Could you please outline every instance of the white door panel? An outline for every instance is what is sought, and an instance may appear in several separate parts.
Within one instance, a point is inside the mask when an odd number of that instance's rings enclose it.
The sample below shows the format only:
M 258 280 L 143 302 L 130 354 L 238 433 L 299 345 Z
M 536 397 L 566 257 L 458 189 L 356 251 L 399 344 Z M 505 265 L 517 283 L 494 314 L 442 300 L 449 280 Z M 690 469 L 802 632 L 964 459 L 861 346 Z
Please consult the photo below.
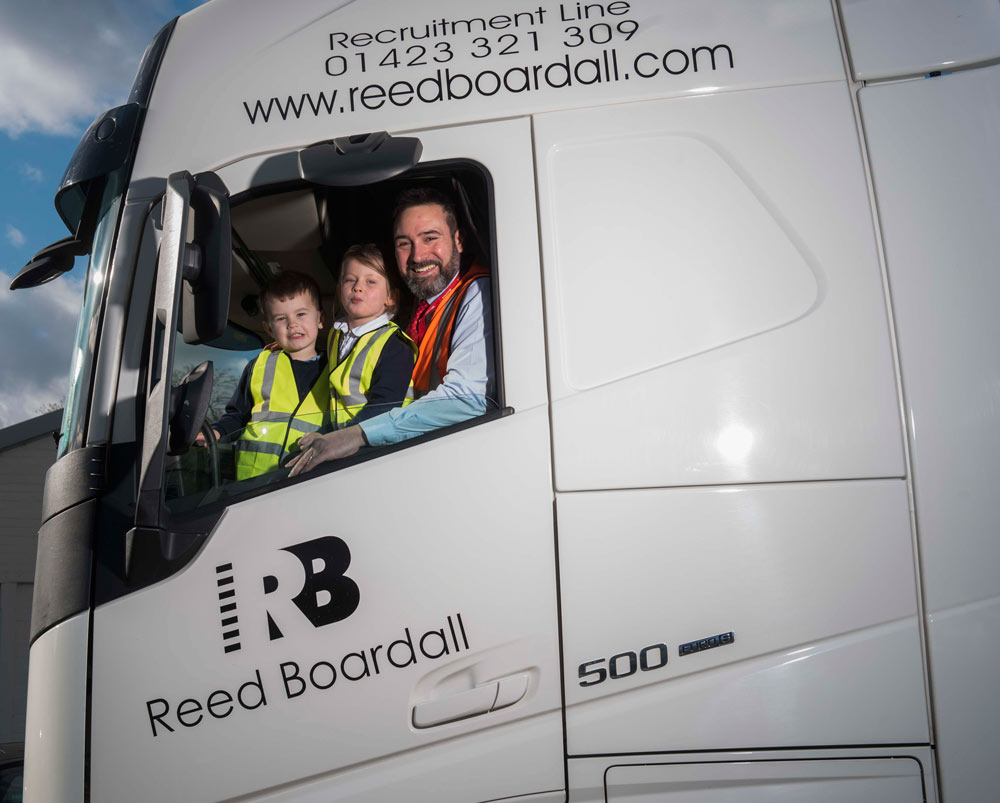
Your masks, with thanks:
M 834 83 L 704 96 L 538 116 L 535 127 L 553 411 L 554 461 L 557 490 L 572 490 L 903 476 L 901 433 L 882 284 L 854 116 L 845 86 Z
M 525 788 L 541 789 L 553 780 L 551 765 L 562 764 L 561 750 L 552 746 L 561 743 L 562 726 L 557 716 L 544 715 L 513 722 L 467 735 L 459 740 L 447 740 L 338 772 L 322 776 L 249 798 L 257 803 L 326 803 L 348 799 L 352 803 L 386 803 L 390 801 L 426 801 L 432 803 L 440 799 L 480 801 L 486 789 L 502 791 L 510 788 L 511 767 L 517 767 L 518 784 Z M 515 797 L 516 803 L 561 803 L 566 797 L 564 782 L 560 776 L 557 790 L 546 793 Z M 422 794 L 420 790 L 447 788 L 447 793 Z
M 570 756 L 608 752 L 685 750 L 828 744 L 925 742 L 928 732 L 906 489 L 903 481 L 881 481 L 567 494 L 558 497 L 568 748 Z M 666 664 L 660 651 L 647 648 L 665 644 Z M 699 642 L 729 633 L 712 645 Z M 679 645 L 697 642 L 685 655 Z M 628 653 L 639 654 L 638 669 Z M 608 677 L 597 681 L 602 666 Z
M 175 576 L 95 610 L 93 644 L 92 796 L 103 801 L 210 801 L 248 794 L 263 800 L 462 801 L 551 792 L 564 787 L 550 448 L 529 122 L 522 120 L 420 133 L 424 161 L 474 159 L 492 175 L 499 307 L 509 312 L 501 333 L 506 403 L 515 413 L 229 506 L 196 558 Z M 235 166 L 222 172 L 233 194 L 246 189 L 256 172 Z
M 543 713 L 552 719 L 547 731 L 558 737 L 559 699 L 547 417 L 544 408 L 494 422 L 231 507 L 197 559 L 177 577 L 98 609 L 95 615 L 93 757 L 93 793 L 102 800 L 213 800 L 352 766 Z M 345 619 L 315 627 L 289 599 L 304 585 L 305 566 L 283 550 L 329 535 L 343 540 L 351 554 L 345 573 L 360 589 L 357 610 Z M 420 730 L 412 726 L 413 706 L 520 674 L 529 678 L 523 698 L 501 710 Z M 504 793 L 516 794 L 560 787 L 561 739 L 554 738 L 533 751 L 534 764 L 504 775 Z M 497 768 L 525 759 L 516 740 L 501 743 L 479 757 Z M 464 800 L 436 778 L 424 776 L 430 789 L 414 788 L 414 799 Z M 276 746 L 262 734 L 281 734 L 280 761 L 272 760 Z M 446 490 L 439 516 L 429 493 Z M 271 639 L 268 616 L 284 636 Z M 312 561 L 314 579 L 327 568 Z M 220 615 L 220 606 L 234 603 L 237 609 Z M 325 584 L 320 582 L 317 601 L 322 606 Z M 239 623 L 221 625 L 231 615 Z M 176 767 L 193 768 L 179 776 Z

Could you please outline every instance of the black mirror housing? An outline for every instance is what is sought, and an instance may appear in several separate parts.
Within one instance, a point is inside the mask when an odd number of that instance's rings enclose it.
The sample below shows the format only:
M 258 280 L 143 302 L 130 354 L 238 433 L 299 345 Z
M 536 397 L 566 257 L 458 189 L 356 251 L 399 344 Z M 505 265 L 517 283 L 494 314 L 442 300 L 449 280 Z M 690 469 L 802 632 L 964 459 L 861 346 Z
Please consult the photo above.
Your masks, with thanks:
M 34 255 L 11 282 L 10 289 L 14 290 L 38 286 L 53 280 L 73 268 L 75 257 L 85 255 L 88 249 L 86 244 L 73 237 L 68 237 L 47 246 Z
M 81 139 L 62 178 L 54 200 L 56 209 L 66 226 L 82 241 L 88 243 L 92 240 L 96 219 L 84 221 L 88 200 L 92 203 L 99 199 L 104 181 L 109 174 L 125 165 L 131 153 L 138 131 L 142 111 L 138 103 L 130 103 L 106 111 L 93 122 Z
M 185 277 L 182 290 L 182 333 L 186 343 L 197 344 L 209 342 L 222 335 L 227 326 L 232 264 L 232 235 L 228 190 L 216 174 L 208 172 L 195 175 L 190 201 L 194 214 L 193 242 L 185 246 Z

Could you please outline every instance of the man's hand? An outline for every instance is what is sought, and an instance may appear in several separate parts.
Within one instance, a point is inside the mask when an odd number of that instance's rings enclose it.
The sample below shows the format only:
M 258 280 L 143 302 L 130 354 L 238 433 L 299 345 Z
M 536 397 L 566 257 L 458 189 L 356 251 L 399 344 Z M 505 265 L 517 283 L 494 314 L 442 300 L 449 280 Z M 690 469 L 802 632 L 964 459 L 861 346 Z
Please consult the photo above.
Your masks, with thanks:
M 293 477 L 310 470 L 325 462 L 350 456 L 356 453 L 365 443 L 360 426 L 350 426 L 345 429 L 323 435 L 308 433 L 299 440 L 300 452 L 287 465 L 292 469 L 289 476 Z

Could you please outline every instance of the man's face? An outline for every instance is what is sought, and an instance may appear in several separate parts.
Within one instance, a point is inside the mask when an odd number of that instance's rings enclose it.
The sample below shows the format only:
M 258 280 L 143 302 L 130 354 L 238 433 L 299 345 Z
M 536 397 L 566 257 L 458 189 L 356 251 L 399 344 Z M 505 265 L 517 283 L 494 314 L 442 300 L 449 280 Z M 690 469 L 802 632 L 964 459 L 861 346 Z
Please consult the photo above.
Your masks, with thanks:
M 403 280 L 415 296 L 421 299 L 429 299 L 444 290 L 459 270 L 462 242 L 458 232 L 451 233 L 442 207 L 436 203 L 408 207 L 397 219 L 394 234 L 396 260 Z

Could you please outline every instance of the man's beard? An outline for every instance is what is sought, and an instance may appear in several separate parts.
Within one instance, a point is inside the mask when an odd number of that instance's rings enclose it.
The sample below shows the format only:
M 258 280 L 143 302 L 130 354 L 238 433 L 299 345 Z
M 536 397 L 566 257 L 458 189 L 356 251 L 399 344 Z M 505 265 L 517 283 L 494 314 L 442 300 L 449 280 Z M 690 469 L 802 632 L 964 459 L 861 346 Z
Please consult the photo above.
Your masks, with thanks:
M 427 300 L 441 293 L 448 285 L 459 271 L 460 263 L 460 252 L 455 248 L 447 265 L 443 265 L 440 261 L 433 259 L 416 262 L 407 262 L 407 272 L 404 278 L 405 283 L 414 296 L 420 299 Z M 435 265 L 439 268 L 438 273 L 430 277 L 420 277 L 412 272 L 413 268 L 424 267 L 430 265 Z

